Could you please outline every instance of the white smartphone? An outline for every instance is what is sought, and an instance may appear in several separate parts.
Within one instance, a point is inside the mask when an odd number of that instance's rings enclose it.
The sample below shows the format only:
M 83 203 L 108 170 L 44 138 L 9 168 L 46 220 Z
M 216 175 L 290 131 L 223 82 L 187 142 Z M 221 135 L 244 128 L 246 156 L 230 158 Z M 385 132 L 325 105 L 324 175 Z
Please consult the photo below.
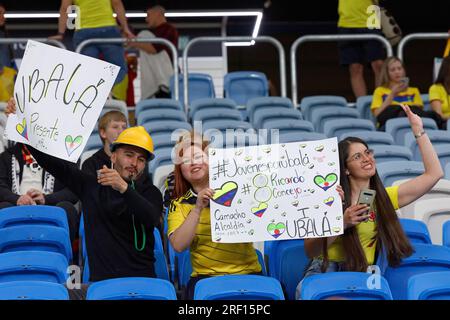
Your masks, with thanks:
M 364 189 L 360 191 L 360 192 L 358 200 L 358 204 L 365 204 L 369 206 L 369 210 L 371 209 L 374 202 L 376 194 L 376 191 L 371 189 Z
M 400 79 L 401 82 L 405 84 L 406 87 L 410 86 L 409 85 L 409 77 L 404 77 Z

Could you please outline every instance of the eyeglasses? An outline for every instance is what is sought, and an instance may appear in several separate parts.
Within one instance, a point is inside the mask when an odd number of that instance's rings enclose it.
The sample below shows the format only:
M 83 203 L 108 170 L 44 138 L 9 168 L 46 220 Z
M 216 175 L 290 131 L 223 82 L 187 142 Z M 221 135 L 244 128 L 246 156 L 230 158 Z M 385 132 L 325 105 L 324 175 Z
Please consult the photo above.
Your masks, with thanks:
M 361 161 L 363 158 L 364 155 L 367 158 L 373 158 L 374 152 L 374 150 L 372 149 L 366 149 L 363 153 L 359 153 L 359 152 L 353 155 L 348 161 L 348 162 L 355 161 Z

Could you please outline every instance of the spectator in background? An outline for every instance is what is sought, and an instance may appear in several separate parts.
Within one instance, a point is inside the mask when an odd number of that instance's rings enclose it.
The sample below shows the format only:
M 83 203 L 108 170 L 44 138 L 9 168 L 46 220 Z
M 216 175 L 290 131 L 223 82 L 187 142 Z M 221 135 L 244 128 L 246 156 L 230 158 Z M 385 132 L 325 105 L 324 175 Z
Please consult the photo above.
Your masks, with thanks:
M 6 102 L 13 96 L 15 77 L 17 73 L 15 69 L 13 69 L 12 58 L 13 58 L 12 51 L 10 46 L 6 44 L 0 44 L 0 101 Z M 7 38 L 8 35 L 6 29 L 5 16 L 6 10 L 4 5 L 0 2 L 0 39 Z
M 423 102 L 418 88 L 409 86 L 409 78 L 406 77 L 406 73 L 402 61 L 395 57 L 389 57 L 384 62 L 380 76 L 381 80 L 381 85 L 375 89 L 371 106 L 371 110 L 378 122 L 380 130 L 384 130 L 386 121 L 393 118 L 401 117 L 405 117 L 406 114 L 400 104 L 405 104 L 409 106 L 412 112 L 422 117 L 432 118 L 436 123 L 439 128 L 443 128 L 444 122 L 438 113 L 431 111 L 423 111 Z
M 128 42 L 129 46 L 140 50 L 139 62 L 141 70 L 141 99 L 152 98 L 150 97 L 161 98 L 170 98 L 169 81 L 174 72 L 173 67 L 173 59 L 172 54 L 169 48 L 163 44 L 155 44 L 140 42 Z M 152 38 L 154 37 L 167 39 L 178 49 L 178 31 L 172 24 L 168 23 L 165 17 L 165 9 L 159 5 L 148 8 L 146 20 L 149 30 L 143 30 L 138 34 L 137 38 Z
M 80 16 L 79 19 L 79 29 L 76 29 L 73 38 L 74 49 L 83 41 L 94 38 L 100 38 L 104 39 L 111 38 L 122 38 L 122 34 L 112 13 L 117 13 L 117 19 L 124 34 L 128 37 L 136 36 L 130 31 L 125 14 L 125 10 L 121 0 L 61 0 L 60 15 L 58 26 L 58 34 L 49 38 L 62 41 L 64 34 L 66 30 L 68 17 L 67 12 L 68 8 L 73 4 L 79 7 Z M 99 43 L 86 46 L 81 53 L 95 58 L 103 57 L 104 60 L 120 67 L 113 91 L 119 86 L 124 91 L 123 96 L 126 96 L 126 90 L 128 85 L 127 70 L 123 45 L 120 43 Z
M 2 71 L 3 67 L 11 67 L 11 57 L 12 59 L 11 50 L 9 46 L 10 45 L 0 45 L 0 71 Z M 0 2 L 0 38 L 7 38 L 6 23 L 5 24 L 6 20 L 5 17 L 6 9 L 2 2 L 1 4 Z
M 379 86 L 379 81 L 381 69 L 385 55 L 383 48 L 380 42 L 373 40 L 365 41 L 340 41 L 338 44 L 340 60 L 340 64 L 349 68 L 351 85 L 354 94 L 356 98 L 367 95 L 368 91 L 364 77 L 364 68 L 366 63 L 370 63 L 375 76 L 375 86 Z M 367 8 L 375 3 L 371 0 L 339 0 L 338 9 L 339 16 L 338 25 L 338 34 L 360 35 L 375 34 L 382 35 L 381 31 L 376 29 L 369 29 L 367 23 L 369 16 L 367 12 Z
M 446 121 L 450 118 L 450 67 L 450 56 L 443 59 L 438 75 L 433 85 L 429 89 L 429 102 L 430 100 L 432 110 L 441 116 L 442 119 Z

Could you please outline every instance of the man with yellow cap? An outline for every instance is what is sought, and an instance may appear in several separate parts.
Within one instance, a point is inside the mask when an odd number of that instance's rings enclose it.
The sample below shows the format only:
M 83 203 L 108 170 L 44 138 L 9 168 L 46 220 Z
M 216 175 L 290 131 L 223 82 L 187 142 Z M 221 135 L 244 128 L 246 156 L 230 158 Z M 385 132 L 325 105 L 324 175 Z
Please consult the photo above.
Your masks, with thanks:
M 149 180 L 137 179 L 143 172 L 147 161 L 154 159 L 152 139 L 145 129 L 140 126 L 129 128 L 123 131 L 112 145 L 111 168 L 104 167 L 97 171 L 97 176 L 81 171 L 66 161 L 50 156 L 30 147 L 30 151 L 40 165 L 62 182 L 73 192 L 78 196 L 82 203 L 85 228 L 86 246 L 89 265 L 91 282 L 113 278 L 124 277 L 155 277 L 153 252 L 154 246 L 153 228 L 158 224 L 162 206 L 162 197 L 160 192 Z

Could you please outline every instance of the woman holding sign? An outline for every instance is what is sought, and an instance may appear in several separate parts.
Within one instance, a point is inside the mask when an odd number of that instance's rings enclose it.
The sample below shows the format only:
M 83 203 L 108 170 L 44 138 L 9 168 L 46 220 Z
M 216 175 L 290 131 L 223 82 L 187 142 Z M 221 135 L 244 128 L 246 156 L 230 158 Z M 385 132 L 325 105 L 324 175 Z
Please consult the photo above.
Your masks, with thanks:
M 311 275 L 326 272 L 345 271 L 366 272 L 369 266 L 376 263 L 377 255 L 384 251 L 388 262 L 390 266 L 400 265 L 402 259 L 409 256 L 413 253 L 413 249 L 401 226 L 395 210 L 414 201 L 429 191 L 444 174 L 438 158 L 428 137 L 424 130 L 421 118 L 412 112 L 407 105 L 401 105 L 408 118 L 419 147 L 423 161 L 425 170 L 423 174 L 398 186 L 384 187 L 377 172 L 373 152 L 363 140 L 353 137 L 348 137 L 339 143 L 339 147 L 341 178 L 340 183 L 344 192 L 344 235 L 319 239 L 305 239 L 305 252 L 313 260 L 305 272 L 305 278 Z M 374 194 L 373 205 L 361 204 L 360 192 L 364 190 L 368 194 Z M 296 296 L 301 297 L 301 281 L 297 289 Z
M 207 142 L 193 132 L 181 137 L 176 147 L 175 176 L 175 188 L 174 193 L 176 200 L 172 201 L 169 208 L 168 223 L 168 237 L 175 251 L 180 252 L 190 248 L 191 259 L 193 271 L 187 287 L 187 298 L 192 300 L 196 282 L 207 277 L 231 274 L 261 274 L 261 267 L 252 243 L 216 243 L 211 241 L 211 227 L 209 201 L 214 197 L 214 191 L 209 186 L 209 170 L 206 151 Z

